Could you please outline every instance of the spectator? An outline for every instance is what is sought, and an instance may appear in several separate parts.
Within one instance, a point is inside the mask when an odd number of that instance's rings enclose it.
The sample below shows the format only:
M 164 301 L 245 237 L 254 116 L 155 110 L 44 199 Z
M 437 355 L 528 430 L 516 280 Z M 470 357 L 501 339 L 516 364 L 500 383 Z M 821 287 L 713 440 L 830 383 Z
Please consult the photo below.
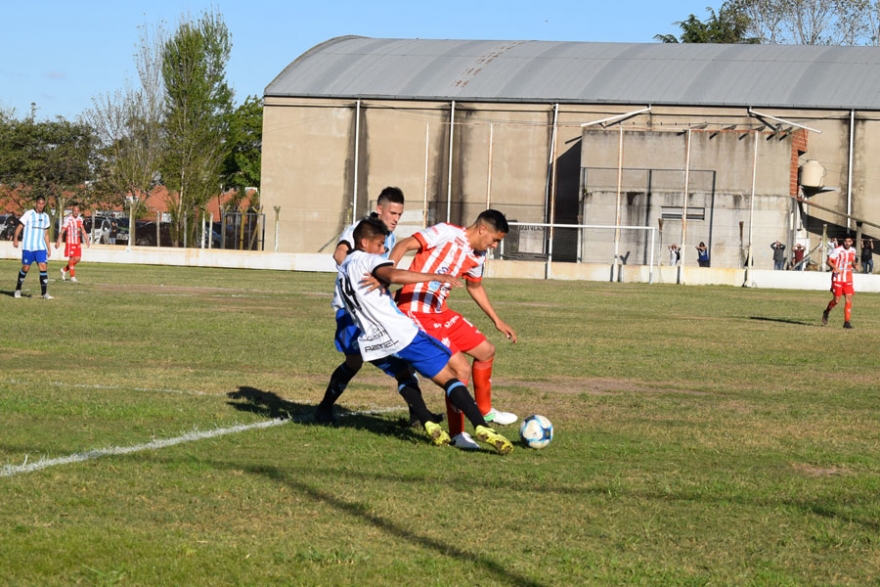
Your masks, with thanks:
M 771 247 L 774 251 L 773 256 L 774 266 L 774 270 L 783 270 L 785 262 L 785 245 L 778 240 L 771 244 Z
M 793 265 L 793 270 L 803 271 L 805 266 L 806 262 L 804 258 L 805 256 L 806 248 L 801 244 L 799 243 L 794 246 Z
M 698 253 L 698 261 L 699 267 L 710 267 L 710 263 L 709 252 L 707 247 L 702 240 L 696 248 Z
M 863 239 L 861 255 L 861 259 L 863 271 L 866 274 L 872 274 L 874 266 L 873 261 L 873 239 L 871 238 Z
M 680 247 L 676 244 L 672 244 L 668 246 L 670 253 L 669 252 L 670 265 L 674 266 L 678 264 L 680 257 Z

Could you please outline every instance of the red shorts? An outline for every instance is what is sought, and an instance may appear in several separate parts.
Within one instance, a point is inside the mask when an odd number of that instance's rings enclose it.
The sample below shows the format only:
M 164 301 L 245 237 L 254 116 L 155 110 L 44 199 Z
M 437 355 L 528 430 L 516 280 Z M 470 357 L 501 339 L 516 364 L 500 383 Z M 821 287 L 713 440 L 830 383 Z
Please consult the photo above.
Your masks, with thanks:
M 831 291 L 835 297 L 839 297 L 842 295 L 850 295 L 854 294 L 853 282 L 832 282 Z
M 487 339 L 477 328 L 457 312 L 448 309 L 440 313 L 413 313 L 409 314 L 422 329 L 439 340 L 453 352 L 468 352 Z
M 65 246 L 65 256 L 69 258 L 72 257 L 82 257 L 81 248 L 81 243 L 72 244 L 68 243 Z

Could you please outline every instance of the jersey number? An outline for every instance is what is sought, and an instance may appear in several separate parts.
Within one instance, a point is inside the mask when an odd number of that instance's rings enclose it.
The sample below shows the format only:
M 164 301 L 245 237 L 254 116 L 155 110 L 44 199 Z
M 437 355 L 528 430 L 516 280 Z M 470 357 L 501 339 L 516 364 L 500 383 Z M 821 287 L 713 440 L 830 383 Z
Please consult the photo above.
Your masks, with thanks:
M 360 310 L 361 308 L 357 298 L 355 290 L 348 276 L 344 275 L 342 278 L 342 293 L 345 305 L 349 308 L 357 309 Z

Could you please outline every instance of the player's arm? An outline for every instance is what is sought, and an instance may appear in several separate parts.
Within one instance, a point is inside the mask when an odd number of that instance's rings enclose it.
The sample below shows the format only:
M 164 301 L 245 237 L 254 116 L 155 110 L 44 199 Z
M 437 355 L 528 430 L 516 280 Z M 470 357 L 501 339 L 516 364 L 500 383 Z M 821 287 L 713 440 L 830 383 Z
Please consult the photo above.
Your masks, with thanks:
M 49 229 L 47 228 L 44 232 L 44 241 L 46 246 L 47 254 L 47 258 L 52 256 L 51 255 L 51 245 L 49 235 Z
M 422 246 L 419 240 L 413 236 L 409 236 L 397 242 L 397 243 L 393 248 L 388 257 L 394 264 L 396 266 L 403 257 L 410 251 L 418 251 Z
M 83 226 L 80 225 L 79 228 L 81 232 L 83 242 L 85 242 L 88 248 L 89 246 L 90 248 L 90 240 L 88 235 Z
M 453 276 L 445 274 L 431 274 L 399 269 L 390 264 L 378 266 L 374 271 L 372 275 L 377 279 L 385 283 L 403 285 L 435 281 L 455 287 L 461 287 L 461 281 L 457 278 Z
M 19 222 L 14 232 L 13 239 L 13 246 L 17 249 L 19 242 L 19 238 L 23 229 L 23 223 Z
M 55 245 L 55 247 L 57 250 L 60 246 L 65 229 L 65 227 L 63 224 L 60 230 L 59 230 L 57 239 Z M 48 229 L 46 235 L 48 239 Z M 47 244 L 47 249 L 48 247 L 48 242 Z
M 337 246 L 332 256 L 337 266 L 342 264 L 352 247 L 345 241 L 341 241 Z
M 466 283 L 468 293 L 481 309 L 493 322 L 497 330 L 503 333 L 507 339 L 514 343 L 518 340 L 515 331 L 501 319 L 497 315 L 489 300 L 488 295 L 481 282 L 467 280 Z

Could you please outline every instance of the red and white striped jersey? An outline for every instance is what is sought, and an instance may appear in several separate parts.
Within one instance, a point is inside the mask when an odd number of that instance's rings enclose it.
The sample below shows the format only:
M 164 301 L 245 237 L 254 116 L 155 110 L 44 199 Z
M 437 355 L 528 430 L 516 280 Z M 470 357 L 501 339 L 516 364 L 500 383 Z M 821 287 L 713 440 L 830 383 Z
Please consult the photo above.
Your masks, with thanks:
M 468 281 L 477 282 L 482 281 L 485 252 L 477 253 L 471 248 L 464 228 L 446 223 L 440 223 L 418 232 L 413 235 L 421 246 L 409 269 L 413 271 L 425 273 L 447 274 L 463 278 Z M 451 286 L 435 282 L 405 285 L 398 293 L 397 302 L 402 311 L 409 313 L 438 313 L 447 309 L 446 300 Z
M 853 246 L 846 250 L 842 245 L 835 248 L 829 255 L 829 259 L 834 261 L 837 272 L 832 275 L 832 283 L 851 283 L 853 280 L 853 274 L 854 264 L 856 260 L 856 250 Z
M 65 217 L 61 230 L 66 232 L 65 238 L 68 245 L 72 245 L 81 244 L 81 235 L 83 224 L 83 219 L 81 215 L 76 217 L 72 215 Z

